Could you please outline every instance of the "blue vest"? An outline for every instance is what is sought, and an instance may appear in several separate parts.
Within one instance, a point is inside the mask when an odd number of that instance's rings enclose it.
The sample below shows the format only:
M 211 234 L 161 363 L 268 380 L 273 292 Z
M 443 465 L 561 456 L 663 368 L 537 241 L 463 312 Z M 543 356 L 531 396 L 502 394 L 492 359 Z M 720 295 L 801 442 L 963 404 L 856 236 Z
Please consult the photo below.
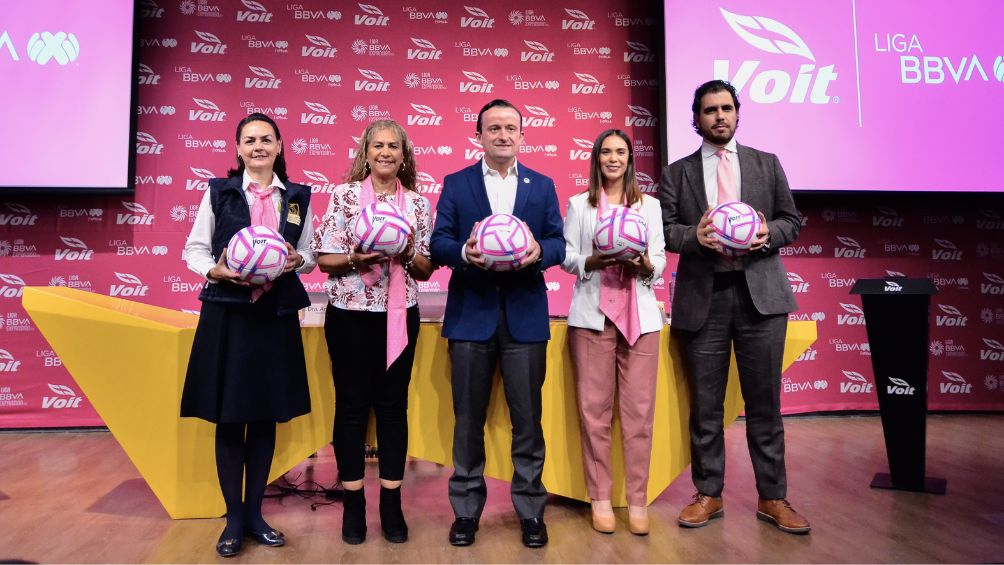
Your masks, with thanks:
M 215 217 L 215 223 L 211 247 L 213 259 L 218 260 L 235 233 L 251 224 L 250 211 L 241 183 L 242 179 L 236 176 L 226 179 L 216 178 L 209 181 L 210 200 Z M 306 216 L 311 194 L 309 187 L 291 182 L 285 182 L 286 191 L 280 191 L 282 200 L 278 232 L 295 247 L 300 237 L 305 222 L 311 222 L 311 218 Z M 277 303 L 277 314 L 285 315 L 309 306 L 310 302 L 306 291 L 296 272 L 288 272 L 276 279 L 268 293 Z M 223 303 L 251 303 L 251 288 L 223 282 L 214 284 L 207 282 L 199 296 L 200 301 Z M 299 208 L 300 220 L 299 224 L 287 221 L 291 207 Z

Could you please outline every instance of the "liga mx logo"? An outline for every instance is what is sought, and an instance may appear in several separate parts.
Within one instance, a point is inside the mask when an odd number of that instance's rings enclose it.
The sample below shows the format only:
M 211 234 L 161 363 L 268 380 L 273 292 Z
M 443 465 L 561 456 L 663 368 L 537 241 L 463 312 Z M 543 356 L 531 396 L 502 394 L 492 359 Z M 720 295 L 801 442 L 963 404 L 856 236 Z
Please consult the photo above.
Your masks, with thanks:
M 76 61 L 80 53 L 80 46 L 76 36 L 72 33 L 59 31 L 54 33 L 50 32 L 37 32 L 31 35 L 26 46 L 28 58 L 39 65 L 44 66 L 54 60 L 60 67 Z M 20 61 L 18 53 L 7 30 L 0 34 L 0 50 L 6 49 L 12 61 Z
M 713 69 L 714 78 L 729 81 L 739 93 L 749 84 L 748 97 L 754 102 L 766 104 L 776 103 L 786 99 L 791 103 L 803 103 L 807 100 L 813 104 L 826 104 L 832 101 L 839 102 L 839 97 L 829 95 L 826 90 L 838 76 L 832 64 L 816 68 L 816 58 L 804 40 L 792 29 L 780 21 L 762 16 L 741 15 L 719 8 L 722 16 L 729 27 L 744 41 L 757 49 L 772 54 L 789 55 L 808 61 L 800 64 L 793 78 L 791 70 L 773 69 L 760 69 L 762 60 L 744 60 L 732 75 L 729 59 L 715 59 Z

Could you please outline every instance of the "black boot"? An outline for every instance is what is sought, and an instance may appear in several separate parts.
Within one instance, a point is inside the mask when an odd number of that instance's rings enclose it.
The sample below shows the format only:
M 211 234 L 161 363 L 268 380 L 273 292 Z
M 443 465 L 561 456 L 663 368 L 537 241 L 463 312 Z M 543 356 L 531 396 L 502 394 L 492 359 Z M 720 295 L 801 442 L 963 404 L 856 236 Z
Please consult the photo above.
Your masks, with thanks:
M 366 506 L 365 497 L 363 489 L 353 490 L 345 489 L 343 497 L 343 511 L 342 538 L 345 543 L 356 545 L 364 542 L 366 535 Z
M 401 491 L 400 487 L 391 489 L 381 486 L 379 507 L 382 531 L 385 539 L 393 543 L 402 543 L 407 541 L 408 533 L 408 528 L 404 518 L 401 506 Z

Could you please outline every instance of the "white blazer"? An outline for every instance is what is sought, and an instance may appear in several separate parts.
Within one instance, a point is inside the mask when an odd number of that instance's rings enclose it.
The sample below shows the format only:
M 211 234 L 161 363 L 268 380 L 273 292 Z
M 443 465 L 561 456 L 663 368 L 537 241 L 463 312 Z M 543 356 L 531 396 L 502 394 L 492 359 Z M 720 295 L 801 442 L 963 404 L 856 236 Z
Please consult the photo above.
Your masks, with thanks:
M 585 271 L 585 261 L 593 252 L 593 239 L 598 213 L 596 208 L 589 205 L 588 193 L 584 192 L 570 198 L 564 225 L 564 236 L 566 243 L 566 256 L 561 266 L 564 271 L 577 277 L 568 316 L 568 325 L 600 331 L 604 329 L 605 317 L 599 308 L 600 276 L 598 271 Z M 666 266 L 665 243 L 662 225 L 662 215 L 659 200 L 643 194 L 641 201 L 633 206 L 645 218 L 648 230 L 649 258 L 654 267 L 653 281 L 661 277 Z M 662 311 L 658 307 L 653 288 L 641 279 L 636 279 L 636 284 L 641 333 L 648 333 L 661 330 L 664 323 Z

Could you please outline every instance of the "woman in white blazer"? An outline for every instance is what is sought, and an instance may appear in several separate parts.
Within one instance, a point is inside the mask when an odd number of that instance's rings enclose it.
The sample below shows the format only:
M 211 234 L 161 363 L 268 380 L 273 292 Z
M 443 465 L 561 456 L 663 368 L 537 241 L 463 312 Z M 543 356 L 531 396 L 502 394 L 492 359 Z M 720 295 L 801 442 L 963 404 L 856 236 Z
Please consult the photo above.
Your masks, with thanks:
M 616 522 L 611 503 L 610 440 L 615 392 L 619 392 L 619 409 L 626 464 L 626 482 L 630 532 L 640 535 L 648 534 L 647 494 L 660 333 L 664 320 L 651 284 L 660 277 L 666 265 L 660 201 L 641 192 L 636 181 L 632 142 L 623 131 L 610 129 L 600 134 L 592 149 L 588 190 L 570 198 L 564 226 L 567 253 L 561 268 L 577 277 L 569 313 L 569 346 L 575 368 L 583 454 L 594 530 L 612 534 Z M 626 205 L 641 213 L 647 224 L 648 250 L 632 260 L 616 260 L 596 252 L 593 242 L 598 217 L 604 210 Z

